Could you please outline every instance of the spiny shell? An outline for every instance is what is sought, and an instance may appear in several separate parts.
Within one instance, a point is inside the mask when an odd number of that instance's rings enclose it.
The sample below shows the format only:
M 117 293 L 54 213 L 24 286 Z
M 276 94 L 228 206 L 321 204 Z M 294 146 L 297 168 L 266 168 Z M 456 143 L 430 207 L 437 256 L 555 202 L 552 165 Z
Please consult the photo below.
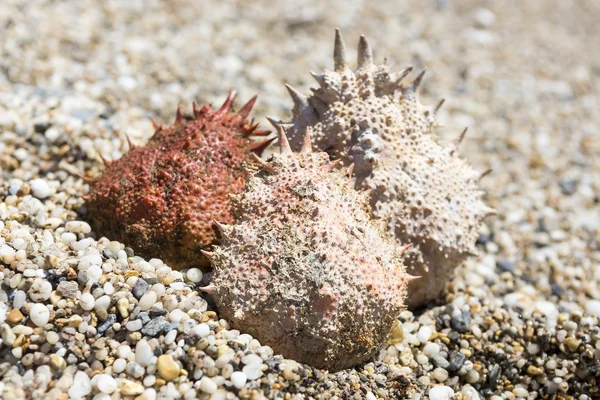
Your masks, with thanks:
M 241 192 L 245 184 L 246 174 L 243 164 L 250 160 L 251 150 L 265 145 L 251 140 L 250 135 L 265 135 L 268 131 L 260 131 L 246 119 L 257 97 L 252 98 L 237 114 L 229 113 L 236 93 L 232 92 L 219 110 L 214 110 L 208 105 L 198 109 L 194 104 L 194 117 L 186 118 L 179 107 L 175 123 L 169 127 L 157 126 L 157 131 L 145 146 L 133 149 L 116 162 L 106 162 L 106 170 L 90 184 L 90 191 L 86 199 L 89 216 L 97 232 L 112 239 L 122 241 L 147 257 L 158 257 L 174 267 L 205 266 L 209 263 L 201 251 L 215 242 L 216 232 L 212 226 L 213 218 L 232 223 L 229 194 Z
M 408 307 L 416 307 L 438 296 L 451 276 L 453 269 L 469 255 L 476 253 L 475 244 L 483 218 L 496 212 L 485 206 L 481 200 L 482 192 L 477 184 L 483 173 L 475 172 L 457 152 L 458 142 L 443 146 L 435 133 L 436 114 L 443 101 L 434 108 L 424 106 L 419 102 L 417 90 L 423 78 L 424 71 L 408 85 L 404 81 L 412 68 L 407 68 L 398 73 L 391 73 L 387 65 L 374 65 L 372 53 L 365 37 L 361 37 L 358 48 L 358 68 L 353 72 L 345 61 L 345 48 L 340 33 L 336 31 L 334 58 L 335 69 L 320 75 L 313 74 L 319 85 L 308 98 L 288 86 L 294 104 L 292 121 L 288 123 L 273 123 L 286 129 L 293 147 L 298 147 L 307 128 L 312 128 L 314 145 L 347 164 L 355 164 L 356 189 L 372 189 L 371 200 L 375 216 L 390 219 L 389 228 L 401 242 L 415 244 L 403 257 L 409 273 L 424 277 L 411 283 L 408 298 Z
M 222 243 L 210 256 L 214 269 L 213 282 L 206 290 L 212 293 L 221 315 L 233 324 L 236 329 L 247 332 L 285 356 L 324 369 L 337 370 L 364 362 L 376 353 L 402 309 L 406 283 L 411 278 L 406 274 L 400 258 L 402 249 L 396 247 L 393 239 L 386 238 L 381 227 L 372 220 L 365 195 L 355 191 L 351 179 L 322 152 L 312 153 L 309 136 L 300 153 L 292 153 L 284 134 L 280 131 L 281 151 L 249 178 L 244 193 L 233 197 L 234 225 L 221 225 Z

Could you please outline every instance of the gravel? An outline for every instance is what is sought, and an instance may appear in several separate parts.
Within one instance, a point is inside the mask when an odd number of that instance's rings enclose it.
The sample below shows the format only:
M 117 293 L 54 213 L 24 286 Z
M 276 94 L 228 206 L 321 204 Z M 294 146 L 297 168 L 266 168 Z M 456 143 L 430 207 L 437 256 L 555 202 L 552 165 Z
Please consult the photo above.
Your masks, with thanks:
M 212 399 L 447 399 L 461 396 L 468 399 L 567 398 L 586 400 L 600 397 L 600 113 L 600 58 L 595 49 L 600 8 L 596 2 L 531 1 L 505 5 L 471 0 L 418 2 L 306 1 L 301 4 L 263 1 L 202 3 L 183 0 L 175 6 L 162 2 L 27 2 L 7 0 L 0 9 L 0 252 L 0 392 L 6 398 L 65 398 Z M 172 123 L 179 102 L 190 112 L 192 102 L 218 104 L 232 87 L 238 90 L 240 102 L 260 93 L 254 116 L 267 129 L 265 115 L 287 117 L 291 105 L 283 83 L 289 82 L 305 93 L 313 84 L 309 72 L 331 67 L 332 38 L 335 25 L 343 31 L 351 58 L 360 33 L 367 34 L 379 62 L 386 55 L 395 70 L 409 64 L 428 69 L 420 99 L 428 105 L 445 96 L 448 102 L 439 112 L 441 141 L 453 141 L 466 125 L 470 128 L 460 151 L 475 167 L 495 169 L 482 182 L 489 204 L 500 212 L 480 232 L 478 256 L 468 259 L 439 299 L 421 310 L 404 311 L 378 356 L 365 365 L 333 373 L 288 360 L 222 319 L 200 288 L 211 277 L 196 268 L 175 271 L 158 259 L 142 259 L 124 244 L 99 236 L 88 224 L 82 198 L 88 189 L 86 180 L 102 171 L 100 156 L 116 160 L 129 150 L 126 135 L 137 145 L 144 144 L 153 133 L 150 118 L 165 124 Z

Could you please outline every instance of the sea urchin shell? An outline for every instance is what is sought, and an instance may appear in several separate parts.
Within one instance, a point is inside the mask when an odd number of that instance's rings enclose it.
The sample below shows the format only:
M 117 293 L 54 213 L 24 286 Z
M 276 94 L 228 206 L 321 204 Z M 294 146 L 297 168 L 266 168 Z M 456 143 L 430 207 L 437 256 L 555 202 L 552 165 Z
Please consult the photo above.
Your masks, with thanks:
M 86 203 L 90 219 L 97 232 L 115 240 L 122 241 L 144 255 L 150 257 L 159 257 L 174 267 L 207 265 L 208 261 L 201 251 L 211 245 L 217 238 L 211 220 L 217 219 L 226 223 L 232 222 L 229 194 L 240 192 L 245 186 L 246 174 L 243 164 L 251 159 L 252 150 L 261 150 L 267 142 L 258 142 L 251 140 L 251 135 L 264 136 L 268 131 L 261 131 L 246 119 L 257 97 L 252 99 L 235 114 L 230 112 L 235 95 L 233 91 L 219 110 L 214 110 L 208 105 L 198 108 L 194 105 L 193 117 L 185 117 L 179 107 L 175 123 L 169 127 L 158 126 L 154 135 L 145 146 L 133 149 L 118 161 L 106 163 L 106 170 L 90 184 L 90 190 Z
M 281 154 L 274 154 L 269 162 L 260 161 L 261 166 L 247 181 L 245 191 L 232 197 L 234 221 L 232 225 L 220 225 L 223 243 L 209 254 L 214 268 L 213 281 L 205 290 L 212 293 L 221 315 L 233 324 L 235 328 L 249 333 L 285 356 L 321 368 L 337 370 L 361 363 L 373 356 L 384 342 L 392 325 L 402 310 L 406 284 L 412 278 L 406 274 L 400 256 L 403 249 L 397 248 L 393 240 L 386 237 L 380 222 L 371 220 L 366 193 L 357 192 L 345 169 L 341 170 L 324 152 L 312 152 L 308 134 L 300 153 L 292 153 L 284 133 L 280 129 Z

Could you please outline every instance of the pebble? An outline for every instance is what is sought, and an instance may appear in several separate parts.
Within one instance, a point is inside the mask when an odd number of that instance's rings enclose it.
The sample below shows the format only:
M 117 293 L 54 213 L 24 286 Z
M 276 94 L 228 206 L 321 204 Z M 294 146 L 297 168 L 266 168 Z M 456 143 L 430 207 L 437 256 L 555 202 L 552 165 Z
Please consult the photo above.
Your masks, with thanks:
M 148 366 L 153 355 L 153 352 L 146 339 L 141 339 L 143 340 L 138 341 L 135 348 L 136 362 L 143 367 L 147 367 Z
M 203 274 L 201 270 L 197 268 L 192 268 L 187 271 L 187 272 L 186 276 L 189 281 L 195 283 L 200 283 L 203 277 Z
M 7 316 L 7 320 L 9 323 L 14 325 L 19 323 L 23 319 L 23 315 L 19 309 L 18 308 L 14 308 L 9 312 Z
M 126 396 L 136 396 L 142 394 L 144 391 L 144 386 L 136 382 L 126 379 L 121 379 L 119 385 L 120 393 Z
M 242 389 L 245 385 L 248 379 L 244 372 L 238 371 L 234 371 L 231 375 L 230 379 L 234 387 L 238 389 Z
M 429 399 L 432 400 L 450 400 L 454 394 L 454 390 L 451 388 L 447 386 L 440 385 L 434 387 L 429 390 Z
M 82 309 L 86 311 L 90 311 L 94 308 L 95 302 L 94 296 L 89 293 L 83 293 L 80 298 L 80 302 L 79 303 Z
M 93 377 L 91 381 L 92 387 L 96 388 L 100 392 L 108 394 L 111 394 L 117 390 L 118 386 L 116 380 L 112 376 L 105 374 L 98 374 Z
M 82 371 L 77 371 L 74 377 L 73 383 L 68 392 L 70 399 L 83 399 L 92 392 L 92 387 L 90 379 L 86 373 Z
M 174 361 L 171 355 L 167 354 L 164 354 L 158 357 L 157 364 L 157 368 L 159 373 L 161 377 L 167 381 L 171 381 L 178 377 L 181 369 L 178 363 Z
M 50 316 L 50 312 L 47 307 L 43 304 L 34 304 L 31 308 L 30 312 L 30 316 L 31 320 L 36 326 L 41 327 L 45 326 L 49 321 Z
M 218 387 L 216 383 L 210 378 L 206 376 L 205 376 L 200 379 L 200 383 L 199 386 L 200 390 L 204 392 L 204 393 L 213 394 L 217 391 Z
M 32 195 L 39 199 L 45 199 L 50 196 L 51 192 L 50 186 L 49 186 L 47 181 L 43 179 L 32 179 L 29 183 L 31 190 Z

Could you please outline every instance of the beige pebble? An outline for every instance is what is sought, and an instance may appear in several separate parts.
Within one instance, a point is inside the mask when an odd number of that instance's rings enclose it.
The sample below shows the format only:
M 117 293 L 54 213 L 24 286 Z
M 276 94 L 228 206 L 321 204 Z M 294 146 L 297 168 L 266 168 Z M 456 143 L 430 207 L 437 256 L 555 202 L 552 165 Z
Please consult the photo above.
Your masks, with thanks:
M 17 324 L 23 319 L 23 315 L 19 309 L 13 309 L 7 314 L 7 319 L 10 324 Z
M 158 357 L 157 364 L 158 374 L 167 381 L 171 381 L 175 379 L 179 376 L 181 368 L 177 362 L 175 362 L 170 354 L 164 354 Z

